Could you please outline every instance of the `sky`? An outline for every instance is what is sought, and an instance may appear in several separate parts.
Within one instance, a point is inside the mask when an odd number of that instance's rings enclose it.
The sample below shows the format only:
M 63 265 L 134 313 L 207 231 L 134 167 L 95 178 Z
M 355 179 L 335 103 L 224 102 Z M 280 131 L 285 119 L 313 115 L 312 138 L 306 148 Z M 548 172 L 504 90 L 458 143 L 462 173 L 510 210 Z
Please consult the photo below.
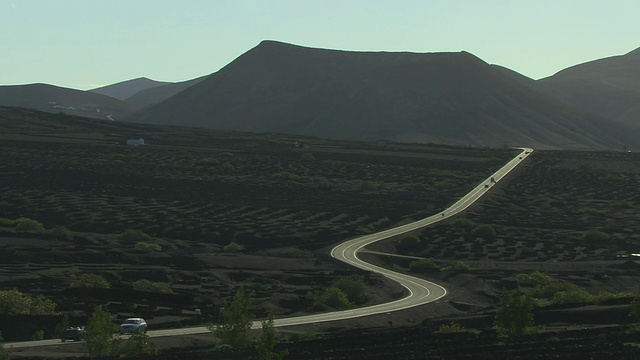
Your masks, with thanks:
M 640 47 L 640 0 L 288 0 L 0 0 L 0 85 L 43 83 L 85 90 L 144 76 L 159 81 L 184 81 L 215 72 L 264 40 L 273 40 L 311 47 L 358 51 L 403 51 L 423 53 L 434 52 L 467 51 L 490 63 L 504 66 L 535 79 L 547 77 L 569 66 L 601 58 L 624 54 Z

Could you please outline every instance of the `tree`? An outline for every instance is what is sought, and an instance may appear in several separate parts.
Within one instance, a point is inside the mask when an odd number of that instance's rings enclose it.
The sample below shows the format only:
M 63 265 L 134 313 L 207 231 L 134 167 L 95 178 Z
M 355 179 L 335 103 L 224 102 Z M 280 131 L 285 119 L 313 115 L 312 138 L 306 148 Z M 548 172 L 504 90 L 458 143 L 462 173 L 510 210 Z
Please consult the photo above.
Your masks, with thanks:
M 253 300 L 245 295 L 243 288 L 239 288 L 236 292 L 232 302 L 228 305 L 226 301 L 223 304 L 221 323 L 217 325 L 213 324 L 207 325 L 208 329 L 214 333 L 214 335 L 220 339 L 221 343 L 233 346 L 239 346 L 247 344 L 250 340 L 249 331 L 252 325 L 251 316 L 249 312 L 249 307 Z
M 533 310 L 536 301 L 530 296 L 518 290 L 513 294 L 509 291 L 503 290 L 501 297 L 500 305 L 497 310 L 495 318 L 495 326 L 499 334 L 506 336 L 519 336 L 524 334 L 534 323 Z
M 111 319 L 112 315 L 107 310 L 101 306 L 96 306 L 93 313 L 90 318 L 84 334 L 85 345 L 88 351 L 91 356 L 104 356 L 113 355 L 115 352 L 116 346 L 119 339 L 114 337 L 115 327 Z
M 276 351 L 275 348 L 278 342 L 277 337 L 277 333 L 274 326 L 274 318 L 273 313 L 269 312 L 268 319 L 261 322 L 262 326 L 262 334 L 258 339 L 256 344 L 257 360 L 281 360 L 288 354 L 288 350 Z

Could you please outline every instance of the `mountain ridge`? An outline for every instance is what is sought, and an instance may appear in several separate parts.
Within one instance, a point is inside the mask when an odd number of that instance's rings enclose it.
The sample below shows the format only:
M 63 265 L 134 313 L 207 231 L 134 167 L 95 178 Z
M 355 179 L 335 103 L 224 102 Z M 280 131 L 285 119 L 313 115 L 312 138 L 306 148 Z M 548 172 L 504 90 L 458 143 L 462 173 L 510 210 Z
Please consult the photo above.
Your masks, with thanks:
M 494 146 L 525 143 L 544 148 L 604 148 L 621 146 L 625 131 L 621 128 L 607 130 L 607 120 L 577 112 L 537 89 L 535 82 L 514 72 L 500 71 L 467 51 L 442 53 L 356 52 L 302 47 L 269 40 L 260 43 L 203 81 L 156 105 L 128 117 L 128 121 L 150 123 L 193 126 L 257 132 L 277 132 L 356 140 L 389 140 L 411 142 L 438 142 L 479 146 Z

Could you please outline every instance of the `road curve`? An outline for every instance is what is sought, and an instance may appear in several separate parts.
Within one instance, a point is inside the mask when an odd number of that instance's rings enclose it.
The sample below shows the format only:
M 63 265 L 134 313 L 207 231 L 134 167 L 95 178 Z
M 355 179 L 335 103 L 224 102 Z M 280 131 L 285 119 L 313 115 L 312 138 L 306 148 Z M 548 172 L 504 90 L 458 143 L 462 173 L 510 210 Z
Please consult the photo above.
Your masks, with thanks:
M 350 265 L 361 269 L 378 273 L 400 284 L 407 289 L 408 293 L 406 297 L 387 303 L 347 310 L 295 317 L 274 319 L 274 326 L 281 327 L 306 324 L 342 320 L 396 311 L 426 304 L 437 300 L 447 295 L 447 290 L 438 284 L 413 276 L 396 272 L 365 262 L 358 257 L 358 252 L 367 245 L 422 228 L 459 214 L 475 202 L 532 153 L 534 149 L 528 148 L 517 148 L 522 151 L 514 158 L 460 199 L 445 210 L 429 217 L 410 223 L 376 233 L 363 236 L 349 240 L 338 245 L 332 249 L 331 256 Z M 205 327 L 157 330 L 148 332 L 149 337 L 174 336 L 205 333 L 210 331 Z M 34 346 L 59 345 L 61 340 L 53 339 L 49 340 L 9 343 L 5 344 L 9 347 L 17 348 Z M 257 329 L 261 328 L 261 321 L 253 321 L 252 328 Z

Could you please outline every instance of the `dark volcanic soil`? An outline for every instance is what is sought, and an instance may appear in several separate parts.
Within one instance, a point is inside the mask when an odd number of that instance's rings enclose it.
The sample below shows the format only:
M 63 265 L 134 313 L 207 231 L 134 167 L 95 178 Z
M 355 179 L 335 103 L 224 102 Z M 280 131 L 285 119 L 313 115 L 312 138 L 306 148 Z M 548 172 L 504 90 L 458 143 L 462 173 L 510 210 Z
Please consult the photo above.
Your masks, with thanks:
M 327 256 L 331 247 L 342 240 L 387 228 L 435 213 L 472 188 L 515 153 L 511 150 L 467 149 L 411 144 L 331 142 L 274 135 L 259 135 L 97 122 L 20 110 L 0 109 L 0 218 L 13 219 L 23 216 L 42 222 L 47 230 L 23 231 L 0 225 L 0 288 L 48 296 L 77 323 L 83 323 L 95 305 L 106 305 L 118 321 L 132 315 L 144 315 L 153 329 L 195 324 L 194 308 L 202 308 L 207 320 L 215 319 L 219 306 L 243 285 L 254 299 L 252 313 L 259 318 L 271 310 L 279 317 L 329 310 L 315 305 L 316 294 L 337 279 L 357 273 L 363 275 L 370 291 L 367 305 L 400 297 L 403 289 L 385 279 L 348 268 Z M 640 183 L 640 156 L 626 153 L 534 152 L 526 164 L 463 216 L 474 224 L 490 224 L 497 234 L 481 237 L 455 219 L 417 233 L 421 243 L 409 249 L 397 246 L 398 238 L 371 246 L 363 258 L 408 273 L 412 259 L 392 255 L 433 259 L 441 267 L 463 260 L 472 270 L 426 272 L 420 275 L 446 286 L 450 294 L 433 305 L 381 316 L 281 330 L 286 338 L 307 333 L 329 334 L 349 329 L 398 329 L 396 333 L 383 333 L 391 339 L 406 339 L 421 331 L 433 333 L 441 323 L 460 322 L 475 334 L 473 339 L 429 337 L 428 345 L 435 356 L 450 357 L 460 343 L 468 344 L 467 358 L 475 358 L 471 349 L 493 347 L 494 358 L 526 358 L 526 345 L 476 337 L 479 331 L 490 329 L 501 289 L 517 287 L 516 275 L 539 270 L 577 285 L 591 293 L 635 291 L 640 267 L 633 256 L 640 246 L 637 187 Z M 630 298 L 603 305 L 584 304 L 542 308 L 536 315 L 538 325 L 556 329 L 610 325 L 633 321 L 628 315 Z M 111 289 L 69 289 L 73 276 L 85 273 L 103 275 L 112 285 Z M 117 235 L 128 229 L 140 229 L 152 236 L 150 242 L 161 246 L 161 251 L 144 251 Z M 0 329 L 7 340 L 27 340 L 40 328 L 50 337 L 59 316 L 22 331 Z M 176 294 L 162 295 L 131 291 L 132 282 L 142 279 L 167 284 Z M 198 336 L 159 341 L 162 348 L 211 345 L 211 337 Z M 427 358 L 424 346 L 407 340 L 407 358 Z M 352 332 L 335 345 L 387 354 L 372 345 L 345 345 Z M 149 146 L 131 148 L 117 143 L 143 136 Z M 355 359 L 364 357 L 354 353 L 328 356 L 324 349 L 315 358 Z M 585 336 L 560 332 L 558 347 Z M 596 242 L 584 234 L 596 228 L 609 236 Z M 244 250 L 232 254 L 223 250 L 231 241 L 244 245 Z M 72 232 L 70 236 L 56 235 L 53 226 L 67 226 Z M 540 349 L 551 349 L 550 339 L 531 340 Z M 499 357 L 500 350 L 513 347 L 513 357 Z M 609 335 L 599 333 L 593 336 L 613 345 Z M 306 143 L 303 149 L 292 148 L 296 140 Z M 72 352 L 59 351 L 58 356 L 79 356 Z M 16 353 L 21 356 L 34 355 L 33 350 Z M 630 348 L 616 347 L 619 355 Z M 585 347 L 575 354 L 588 353 Z

